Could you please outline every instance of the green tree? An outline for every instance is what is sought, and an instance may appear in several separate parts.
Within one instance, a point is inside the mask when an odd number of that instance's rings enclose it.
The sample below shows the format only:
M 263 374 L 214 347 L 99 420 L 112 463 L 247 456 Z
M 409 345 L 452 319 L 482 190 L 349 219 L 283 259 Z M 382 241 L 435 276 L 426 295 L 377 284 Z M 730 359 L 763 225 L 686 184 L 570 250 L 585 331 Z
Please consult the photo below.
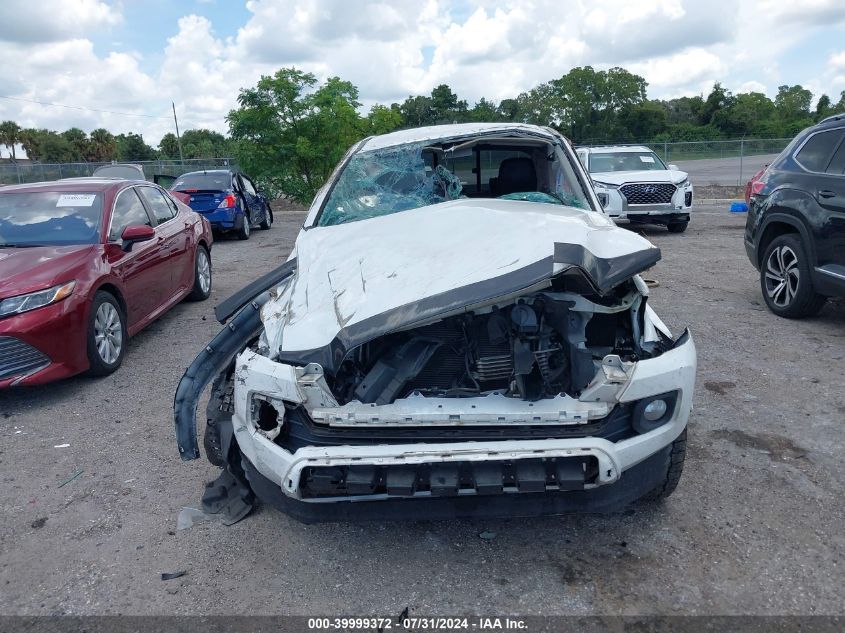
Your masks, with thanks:
M 789 122 L 795 121 L 801 119 L 806 119 L 810 117 L 810 107 L 812 100 L 812 92 L 799 85 L 790 86 L 783 85 L 778 87 L 778 92 L 775 98 L 775 106 L 779 115 L 782 120 Z
M 435 114 L 431 98 L 426 96 L 409 96 L 400 106 L 400 113 L 406 125 L 410 127 L 415 127 L 433 124 L 435 118 Z
M 179 148 L 179 143 L 175 134 L 171 132 L 167 132 L 161 139 L 158 146 L 158 151 L 162 158 L 169 159 L 180 159 Z
M 40 133 L 40 137 L 38 141 L 39 145 L 40 160 L 47 163 L 74 162 L 77 158 L 77 150 L 71 142 L 62 135 L 52 131 L 45 130 Z
M 433 118 L 433 123 L 447 123 L 462 122 L 467 120 L 468 105 L 465 100 L 459 100 L 457 95 L 453 92 L 449 86 L 445 84 L 440 84 L 432 90 L 430 98 Z
M 72 158 L 69 160 L 77 162 L 85 160 L 89 152 L 89 142 L 87 134 L 79 128 L 73 127 L 61 133 L 62 138 L 68 143 L 72 153 Z
M 815 115 L 816 120 L 819 121 L 835 113 L 829 96 L 825 94 L 822 94 L 819 99 L 816 106 Z
M 144 142 L 142 134 L 130 133 L 128 134 L 120 134 L 115 137 L 117 159 L 121 161 L 146 161 L 155 159 L 155 150 Z
M 494 102 L 488 100 L 482 97 L 467 113 L 467 118 L 469 121 L 482 122 L 494 122 L 503 120 L 502 115 Z
M 41 155 L 40 148 L 40 139 L 43 132 L 47 132 L 47 130 L 39 130 L 32 128 L 22 129 L 20 133 L 20 143 L 30 160 L 34 161 L 38 161 Z
M 714 117 L 718 120 L 717 113 L 723 109 L 730 106 L 733 98 L 730 92 L 725 89 L 718 81 L 713 87 L 710 93 L 698 113 L 698 122 L 702 125 L 715 124 Z
M 752 134 L 759 126 L 763 122 L 774 116 L 775 112 L 775 105 L 765 94 L 757 92 L 739 94 L 728 98 L 724 106 L 713 113 L 712 120 L 713 124 L 726 136 L 734 138 Z
M 107 162 L 115 159 L 117 154 L 117 148 L 114 136 L 107 130 L 103 128 L 97 128 L 90 133 L 88 147 L 88 154 L 87 159 L 92 162 Z
M 402 116 L 397 103 L 390 107 L 378 104 L 372 106 L 367 116 L 365 124 L 365 133 L 368 135 L 376 135 L 388 133 L 400 128 L 403 123 Z
M 668 118 L 666 109 L 660 101 L 647 101 L 642 103 L 638 103 L 624 108 L 620 114 L 620 122 L 627 131 L 628 140 L 634 141 L 643 140 L 650 140 L 666 130 L 668 126 Z
M 226 157 L 231 154 L 230 141 L 220 133 L 206 129 L 193 129 L 185 131 L 182 135 L 181 140 L 184 158 L 207 158 Z M 178 158 L 178 144 L 173 157 Z M 171 134 L 174 144 L 177 139 Z
M 16 145 L 22 142 L 21 134 L 22 130 L 16 122 L 9 120 L 0 123 L 0 144 L 5 145 L 9 150 L 12 163 L 16 161 Z
M 229 112 L 227 119 L 235 146 L 235 155 L 240 165 L 272 193 L 284 195 L 303 203 L 309 202 L 351 143 L 360 138 L 363 122 L 357 113 L 358 91 L 352 84 L 334 77 L 314 91 L 317 81 L 314 75 L 291 68 L 283 68 L 271 76 L 262 76 L 255 87 L 241 90 L 238 99 L 239 107 Z

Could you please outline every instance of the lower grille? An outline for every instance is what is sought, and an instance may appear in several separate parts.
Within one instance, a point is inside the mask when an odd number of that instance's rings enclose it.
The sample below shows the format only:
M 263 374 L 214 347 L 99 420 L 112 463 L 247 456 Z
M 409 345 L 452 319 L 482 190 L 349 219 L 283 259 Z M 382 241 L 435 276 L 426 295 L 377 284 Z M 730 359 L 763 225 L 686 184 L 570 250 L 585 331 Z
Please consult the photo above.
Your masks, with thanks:
M 625 185 L 620 188 L 620 192 L 625 196 L 629 205 L 662 204 L 666 204 L 671 203 L 672 198 L 676 191 L 676 186 L 671 184 L 663 183 L 635 183 Z
M 7 336 L 0 336 L 0 379 L 28 374 L 50 363 L 49 358 L 35 348 L 16 338 Z
M 302 496 L 306 498 L 324 498 L 353 496 L 392 497 L 489 495 L 496 494 L 583 490 L 586 484 L 594 483 L 598 475 L 598 462 L 594 456 L 581 456 L 478 462 L 453 462 L 429 464 L 379 466 L 366 465 L 356 466 L 324 466 L 303 468 L 300 483 Z

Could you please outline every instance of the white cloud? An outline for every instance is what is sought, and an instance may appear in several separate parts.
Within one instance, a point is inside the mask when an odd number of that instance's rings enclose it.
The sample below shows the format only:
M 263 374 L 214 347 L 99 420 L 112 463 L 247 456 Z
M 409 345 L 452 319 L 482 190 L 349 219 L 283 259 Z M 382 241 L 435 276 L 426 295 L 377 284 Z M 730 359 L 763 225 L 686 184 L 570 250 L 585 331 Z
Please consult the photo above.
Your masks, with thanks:
M 766 94 L 767 92 L 767 87 L 759 81 L 753 80 L 742 82 L 742 84 L 734 91 L 738 94 L 745 93 L 750 93 L 754 92 Z
M 3 0 L 0 4 L 0 41 L 15 42 L 45 42 L 56 41 L 83 36 L 95 29 L 114 26 L 123 21 L 120 12 L 113 6 L 99 0 Z M 10 59 L 8 55 L 4 55 L 5 60 Z
M 842 0 L 813 0 L 791 5 L 771 0 L 600 0 L 560 2 L 553 0 L 424 0 L 413 2 L 326 0 L 247 0 L 248 17 L 232 36 L 220 37 L 208 17 L 185 15 L 172 27 L 170 36 L 144 53 L 100 51 L 103 43 L 129 41 L 121 29 L 144 29 L 144 24 L 121 25 L 121 3 L 102 0 L 0 1 L 0 40 L 4 40 L 4 59 L 16 62 L 0 65 L 0 81 L 5 95 L 99 109 L 152 115 L 163 118 L 132 117 L 43 106 L 0 99 L 0 119 L 14 118 L 23 125 L 63 129 L 75 125 L 88 130 L 101 125 L 116 131 L 141 131 L 150 143 L 172 128 L 170 101 L 176 102 L 181 128 L 206 127 L 226 132 L 225 114 L 235 106 L 239 89 L 254 85 L 259 76 L 293 64 L 324 79 L 335 74 L 357 85 L 364 103 L 401 101 L 410 94 L 424 94 L 444 82 L 471 104 L 483 97 L 500 100 L 567 73 L 573 66 L 624 67 L 647 78 L 650 98 L 667 98 L 709 91 L 717 81 L 740 92 L 773 90 L 781 83 L 802 83 L 831 90 L 845 86 L 845 52 L 826 52 L 827 59 L 807 60 L 808 77 L 794 77 L 795 56 L 822 26 L 845 17 Z M 205 0 L 196 0 L 190 10 L 202 14 Z

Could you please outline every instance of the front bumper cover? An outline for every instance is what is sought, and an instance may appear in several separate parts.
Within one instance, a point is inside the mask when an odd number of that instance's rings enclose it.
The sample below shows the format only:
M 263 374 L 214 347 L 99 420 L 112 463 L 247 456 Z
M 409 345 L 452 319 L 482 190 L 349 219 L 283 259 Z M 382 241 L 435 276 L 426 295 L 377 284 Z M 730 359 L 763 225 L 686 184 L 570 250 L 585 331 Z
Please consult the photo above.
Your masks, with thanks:
M 601 437 L 589 436 L 565 438 L 492 441 L 444 441 L 427 443 L 413 442 L 384 444 L 306 446 L 290 451 L 267 438 L 252 422 L 252 396 L 259 394 L 294 404 L 301 403 L 303 396 L 297 383 L 295 369 L 247 351 L 238 357 L 234 396 L 233 431 L 248 474 L 263 478 L 255 492 L 271 502 L 278 495 L 304 505 L 341 505 L 386 502 L 394 495 L 381 493 L 377 495 L 315 496 L 304 493 L 303 481 L 314 469 L 368 467 L 392 470 L 462 464 L 480 465 L 507 462 L 517 467 L 522 460 L 545 460 L 551 462 L 573 458 L 587 459 L 596 464 L 595 477 L 584 479 L 582 493 L 617 486 L 626 472 L 664 451 L 685 429 L 691 407 L 696 365 L 695 346 L 687 333 L 678 338 L 675 348 L 655 358 L 638 361 L 626 383 L 613 395 L 614 403 L 632 403 L 655 395 L 677 390 L 678 399 L 671 419 L 654 430 L 614 442 Z M 429 491 L 398 495 L 422 500 L 431 496 Z M 540 495 L 565 494 L 551 487 Z M 460 493 L 458 497 L 484 496 L 469 491 Z M 500 498 L 528 494 L 516 488 L 517 495 L 502 494 Z M 587 494 L 580 503 L 589 505 Z M 620 490 L 620 500 L 628 499 Z M 274 486 L 273 494 L 265 494 Z

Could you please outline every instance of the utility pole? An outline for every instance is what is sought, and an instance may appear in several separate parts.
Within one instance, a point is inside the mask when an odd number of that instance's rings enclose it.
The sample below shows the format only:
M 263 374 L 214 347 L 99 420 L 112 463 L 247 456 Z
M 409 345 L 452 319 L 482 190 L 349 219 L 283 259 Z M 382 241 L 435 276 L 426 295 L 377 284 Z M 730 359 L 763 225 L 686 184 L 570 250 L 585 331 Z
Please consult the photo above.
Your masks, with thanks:
M 177 141 L 178 146 L 179 150 L 180 159 L 180 163 L 184 164 L 181 142 L 178 125 L 178 121 L 176 116 L 175 103 L 176 102 L 172 102 L 172 106 L 176 131 Z

